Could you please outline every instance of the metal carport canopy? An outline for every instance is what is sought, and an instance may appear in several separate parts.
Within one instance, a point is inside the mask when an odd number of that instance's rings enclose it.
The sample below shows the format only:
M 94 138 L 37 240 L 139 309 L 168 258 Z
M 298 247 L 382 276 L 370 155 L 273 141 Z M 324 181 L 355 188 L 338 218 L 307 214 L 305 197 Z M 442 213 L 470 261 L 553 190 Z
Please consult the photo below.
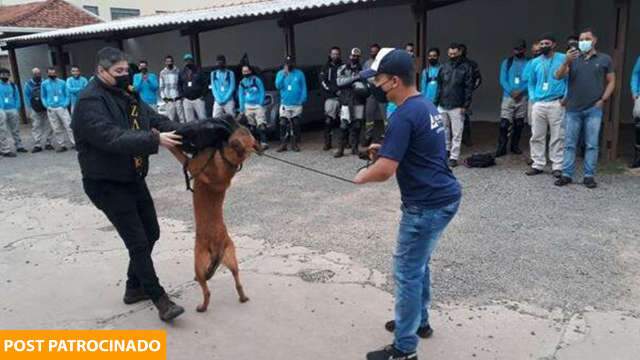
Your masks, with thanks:
M 220 6 L 203 9 L 130 18 L 102 23 L 82 26 L 8 38 L 0 40 L 0 45 L 3 49 L 18 48 L 41 44 L 54 44 L 58 45 L 93 39 L 124 39 L 147 35 L 174 30 L 193 31 L 203 31 L 265 19 L 289 17 L 292 22 L 301 22 L 332 15 L 355 9 L 408 4 L 421 5 L 431 9 L 459 2 L 463 0 L 350 0 L 230 0 L 222 1 Z

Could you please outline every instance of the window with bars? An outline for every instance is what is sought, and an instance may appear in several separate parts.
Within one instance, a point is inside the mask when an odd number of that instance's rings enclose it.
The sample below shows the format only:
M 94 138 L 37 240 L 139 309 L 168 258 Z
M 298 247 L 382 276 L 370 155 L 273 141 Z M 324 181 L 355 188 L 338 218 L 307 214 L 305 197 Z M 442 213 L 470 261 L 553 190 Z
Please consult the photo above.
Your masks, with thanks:
M 92 13 L 97 16 L 99 16 L 99 10 L 98 6 L 94 6 L 86 5 L 82 7 L 84 8 L 84 9 Z
M 111 8 L 111 19 L 114 20 L 131 17 L 135 17 L 140 16 L 140 11 L 139 9 L 119 8 Z

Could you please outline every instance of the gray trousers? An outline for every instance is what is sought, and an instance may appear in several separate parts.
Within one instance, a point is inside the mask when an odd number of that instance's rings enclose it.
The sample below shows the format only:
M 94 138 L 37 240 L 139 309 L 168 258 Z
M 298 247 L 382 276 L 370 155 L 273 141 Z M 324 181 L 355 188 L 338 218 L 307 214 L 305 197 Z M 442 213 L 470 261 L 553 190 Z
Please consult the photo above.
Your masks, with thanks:
M 9 128 L 7 120 L 7 116 L 4 110 L 0 109 L 0 153 L 5 154 L 15 152 L 15 143 L 12 137 L 11 132 Z
M 225 104 L 223 105 L 216 102 L 214 102 L 212 114 L 212 117 L 219 117 L 223 115 L 224 114 L 228 114 L 235 117 L 235 102 L 234 100 L 230 100 Z
M 18 111 L 14 109 L 10 110 L 0 110 L 0 111 L 4 113 L 4 121 L 8 132 L 10 137 L 12 138 L 14 150 L 24 148 L 20 134 L 20 117 Z M 3 149 L 2 152 L 6 152 Z
M 552 164 L 552 170 L 562 170 L 563 157 L 564 153 L 564 127 L 565 109 L 559 100 L 547 102 L 537 102 L 533 104 L 531 124 L 532 128 L 532 136 L 530 140 L 530 147 L 531 157 L 534 162 L 532 167 L 539 170 L 543 170 L 547 163 L 547 158 L 545 153 L 546 145 L 547 128 L 549 128 L 550 135 L 549 150 L 549 159 Z
M 66 145 L 70 147 L 75 145 L 74 139 L 72 131 L 70 127 L 71 119 L 69 112 L 66 108 L 49 108 L 47 111 L 49 122 L 53 130 L 56 142 L 59 147 L 65 146 Z
M 177 100 L 175 101 L 167 101 L 165 104 L 166 116 L 171 120 L 177 122 L 184 123 L 185 121 L 184 108 L 183 110 L 182 100 Z
M 460 155 L 461 149 L 462 136 L 464 128 L 464 116 L 462 108 L 456 108 L 448 110 L 439 107 L 438 110 L 441 114 L 445 128 L 446 148 L 450 153 L 450 159 L 454 160 L 458 160 Z
M 190 122 L 192 121 L 206 118 L 205 103 L 203 99 L 199 98 L 200 99 L 191 100 L 184 98 L 182 102 L 184 110 L 185 121 Z
M 48 119 L 47 112 L 41 112 L 39 113 L 33 110 L 31 110 L 29 115 L 31 119 L 32 123 L 32 134 L 34 142 L 34 146 L 38 147 L 43 148 L 47 145 L 51 145 L 51 140 L 53 133 Z

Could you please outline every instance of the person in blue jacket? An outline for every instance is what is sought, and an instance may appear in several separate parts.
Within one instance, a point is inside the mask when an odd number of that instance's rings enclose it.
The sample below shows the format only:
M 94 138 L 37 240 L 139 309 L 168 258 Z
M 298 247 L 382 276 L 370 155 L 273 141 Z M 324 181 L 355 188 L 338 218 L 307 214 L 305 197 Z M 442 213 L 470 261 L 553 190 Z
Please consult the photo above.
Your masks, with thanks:
M 438 84 L 437 79 L 440 69 L 439 56 L 440 58 L 440 52 L 439 48 L 434 47 L 429 49 L 427 54 L 428 58 L 428 64 L 426 68 L 422 71 L 420 81 L 420 90 L 423 96 L 433 103 L 436 97 L 438 89 Z
M 70 100 L 65 81 L 58 78 L 56 69 L 53 67 L 48 68 L 48 79 L 43 82 L 41 87 L 42 97 L 42 102 L 47 111 L 49 121 L 53 130 L 55 139 L 58 146 L 55 152 L 63 152 L 68 150 L 68 148 L 75 148 L 75 144 L 73 134 L 70 127 L 71 119 L 68 109 Z
M 638 58 L 632 72 L 631 81 L 631 90 L 634 101 L 634 106 L 633 113 L 635 128 L 635 158 L 632 167 L 635 168 L 640 167 L 640 56 Z
M 499 79 L 503 94 L 501 105 L 499 134 L 496 153 L 496 157 L 500 157 L 507 154 L 507 147 L 509 140 L 509 132 L 511 132 L 511 145 L 510 149 L 513 154 L 522 154 L 519 145 L 528 109 L 527 84 L 524 74 L 525 68 L 528 62 L 526 58 L 526 42 L 523 40 L 519 40 L 514 44 L 512 56 L 503 60 L 500 67 Z
M 140 72 L 135 74 L 133 78 L 133 89 L 139 94 L 142 101 L 148 105 L 157 112 L 158 106 L 157 108 L 159 83 L 157 75 L 149 72 L 147 60 L 140 60 L 138 67 Z
M 218 117 L 224 114 L 235 116 L 235 102 L 233 98 L 236 86 L 236 80 L 234 72 L 231 70 L 226 68 L 226 59 L 224 55 L 218 55 L 216 59 L 217 66 L 215 70 L 211 72 L 210 78 L 211 86 L 211 90 L 214 98 L 213 117 Z
M 66 84 L 69 96 L 70 101 L 71 113 L 73 113 L 80 93 L 88 84 L 88 81 L 85 77 L 81 76 L 81 72 L 78 66 L 75 65 L 71 67 L 71 74 L 73 75 L 66 80 Z
M 26 153 L 27 151 L 23 146 L 19 131 L 19 116 L 18 111 L 21 105 L 18 89 L 16 85 L 9 80 L 10 76 L 10 71 L 4 68 L 0 68 L 0 155 L 7 157 L 16 157 L 15 151 Z
M 277 72 L 275 84 L 280 93 L 280 107 L 279 111 L 280 123 L 280 136 L 281 144 L 277 152 L 287 151 L 287 140 L 291 141 L 291 149 L 296 152 L 300 151 L 298 144 L 301 130 L 300 123 L 303 109 L 303 105 L 307 99 L 307 88 L 305 75 L 301 70 L 296 68 L 295 60 L 292 56 L 287 56 L 282 70 Z
M 555 51 L 557 43 L 553 34 L 546 34 L 540 37 L 540 48 L 541 56 L 533 60 L 530 66 L 529 77 L 527 82 L 529 98 L 533 101 L 531 122 L 532 130 L 532 136 L 530 142 L 531 156 L 533 163 L 526 174 L 530 176 L 542 174 L 547 163 L 546 148 L 547 129 L 550 129 L 549 152 L 549 159 L 552 164 L 552 175 L 558 179 L 562 174 L 564 147 L 564 131 L 563 127 L 565 114 L 565 109 L 561 102 L 567 92 L 567 79 L 555 79 L 555 73 L 564 63 L 566 55 Z
M 264 103 L 265 99 L 265 88 L 262 80 L 253 73 L 253 69 L 248 65 L 242 66 L 242 79 L 239 84 L 238 89 L 239 109 L 241 114 L 245 115 L 250 126 L 258 135 L 263 150 L 268 149 L 267 136 L 266 132 L 267 126 Z

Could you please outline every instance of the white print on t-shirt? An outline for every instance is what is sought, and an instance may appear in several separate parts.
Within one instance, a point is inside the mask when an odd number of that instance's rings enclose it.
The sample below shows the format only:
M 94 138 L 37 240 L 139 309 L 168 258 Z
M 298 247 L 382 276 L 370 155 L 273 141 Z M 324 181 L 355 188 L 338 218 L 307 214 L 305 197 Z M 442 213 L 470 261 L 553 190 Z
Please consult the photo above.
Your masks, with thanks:
M 431 130 L 437 129 L 438 128 L 442 128 L 443 124 L 442 118 L 440 114 L 435 115 L 431 114 L 430 113 Z

